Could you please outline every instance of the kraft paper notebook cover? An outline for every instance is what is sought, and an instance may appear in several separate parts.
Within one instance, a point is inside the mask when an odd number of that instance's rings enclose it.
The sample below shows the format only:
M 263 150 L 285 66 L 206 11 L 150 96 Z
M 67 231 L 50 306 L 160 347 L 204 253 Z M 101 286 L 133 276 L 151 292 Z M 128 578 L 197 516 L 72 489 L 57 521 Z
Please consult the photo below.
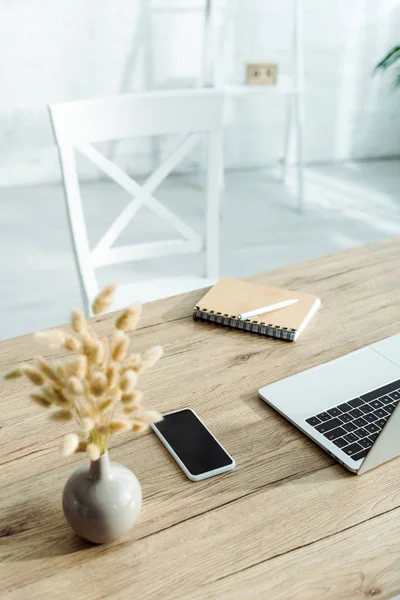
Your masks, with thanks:
M 223 278 L 216 283 L 199 302 L 194 310 L 193 318 L 212 322 L 234 328 L 290 341 L 296 341 L 301 333 L 320 306 L 320 299 L 315 296 L 306 293 L 250 283 L 243 281 Z M 297 297 L 298 302 L 288 307 L 270 312 L 245 320 L 241 320 L 237 317 L 240 313 L 284 301 Z

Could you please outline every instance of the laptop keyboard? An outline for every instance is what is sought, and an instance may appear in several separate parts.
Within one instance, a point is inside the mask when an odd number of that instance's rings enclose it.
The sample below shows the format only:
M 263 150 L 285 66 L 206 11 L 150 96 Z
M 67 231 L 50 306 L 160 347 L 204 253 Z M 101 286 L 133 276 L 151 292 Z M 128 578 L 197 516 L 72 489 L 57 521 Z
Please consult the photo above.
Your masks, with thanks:
M 400 380 L 393 382 L 310 417 L 305 421 L 344 452 L 356 462 L 365 457 L 400 400 Z

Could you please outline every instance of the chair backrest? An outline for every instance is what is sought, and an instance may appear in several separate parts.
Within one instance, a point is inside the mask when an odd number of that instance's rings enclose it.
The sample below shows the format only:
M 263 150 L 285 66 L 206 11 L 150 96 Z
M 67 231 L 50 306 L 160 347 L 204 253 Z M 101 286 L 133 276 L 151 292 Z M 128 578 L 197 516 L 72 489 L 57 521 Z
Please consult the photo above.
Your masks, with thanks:
M 223 101 L 223 92 L 213 89 L 199 89 L 195 90 L 160 91 L 121 95 L 113 97 L 62 103 L 49 106 L 58 147 L 81 145 L 88 142 L 92 143 L 114 139 L 124 139 L 137 136 L 146 136 L 195 132 L 206 132 L 217 131 L 221 128 Z
M 223 92 L 215 89 L 197 89 L 129 94 L 113 97 L 62 103 L 48 106 L 59 152 L 67 204 L 69 223 L 81 289 L 85 302 L 86 313 L 90 312 L 89 306 L 98 289 L 95 273 L 96 267 L 166 254 L 201 251 L 203 239 L 177 216 L 164 207 L 153 195 L 154 191 L 171 171 L 197 143 L 205 133 L 208 138 L 214 159 L 208 162 L 208 168 L 221 169 L 220 150 L 224 100 Z M 85 155 L 105 173 L 134 197 L 115 220 L 92 251 L 89 247 L 75 158 L 75 149 Z M 185 137 L 167 158 L 151 175 L 143 186 L 139 184 L 94 147 L 90 143 L 143 136 L 163 135 L 178 134 Z M 154 212 L 171 223 L 185 239 L 116 248 L 110 247 L 144 203 Z M 209 181 L 214 189 L 210 190 L 215 196 L 215 184 L 218 178 L 215 174 Z

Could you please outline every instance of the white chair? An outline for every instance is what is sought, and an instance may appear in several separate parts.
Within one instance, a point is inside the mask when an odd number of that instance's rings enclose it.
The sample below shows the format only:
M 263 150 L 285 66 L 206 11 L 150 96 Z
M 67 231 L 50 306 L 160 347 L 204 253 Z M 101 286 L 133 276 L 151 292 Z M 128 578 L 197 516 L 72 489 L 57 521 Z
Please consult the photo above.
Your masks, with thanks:
M 168 255 L 205 251 L 205 277 L 160 278 L 122 286 L 118 289 L 116 302 L 111 309 L 121 308 L 134 301 L 148 301 L 210 285 L 218 279 L 219 257 L 220 176 L 222 165 L 221 151 L 224 96 L 220 91 L 213 89 L 154 92 L 121 95 L 116 97 L 70 102 L 50 105 L 49 109 L 61 163 L 69 224 L 81 289 L 87 315 L 91 314 L 90 304 L 99 290 L 95 274 L 96 267 Z M 201 236 L 154 197 L 154 191 L 182 159 L 190 152 L 205 135 L 208 149 L 205 219 L 205 237 Z M 75 149 L 83 154 L 133 197 L 92 250 L 89 247 L 75 158 Z M 91 143 L 142 136 L 166 135 L 179 134 L 184 138 L 167 158 L 148 178 L 144 185 L 140 185 L 95 148 Z M 167 221 L 180 233 L 183 239 L 112 247 L 114 242 L 143 205 Z

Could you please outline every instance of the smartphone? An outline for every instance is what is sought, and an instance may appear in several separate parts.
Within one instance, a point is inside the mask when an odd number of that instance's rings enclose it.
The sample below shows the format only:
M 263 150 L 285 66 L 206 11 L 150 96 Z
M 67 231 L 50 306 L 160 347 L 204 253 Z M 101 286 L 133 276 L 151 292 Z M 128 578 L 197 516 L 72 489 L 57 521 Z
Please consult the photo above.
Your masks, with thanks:
M 197 415 L 194 410 L 186 408 L 165 414 L 163 421 L 151 425 L 152 429 L 190 480 L 198 481 L 232 470 L 235 466 L 235 462 Z

